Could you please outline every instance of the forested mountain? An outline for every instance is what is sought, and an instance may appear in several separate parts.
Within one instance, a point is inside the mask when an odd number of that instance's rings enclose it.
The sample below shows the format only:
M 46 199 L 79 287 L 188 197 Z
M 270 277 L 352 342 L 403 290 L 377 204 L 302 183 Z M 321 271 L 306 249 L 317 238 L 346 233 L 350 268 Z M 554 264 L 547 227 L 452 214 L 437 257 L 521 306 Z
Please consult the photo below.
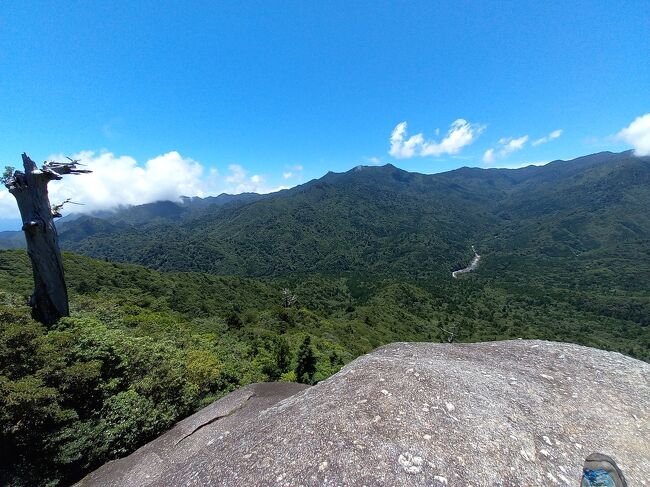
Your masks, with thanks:
M 0 234 L 0 248 L 5 249 L 16 249 L 25 247 L 25 239 L 24 235 L 22 231 L 2 231 Z
M 182 197 L 180 202 L 162 201 L 133 206 L 126 206 L 113 210 L 96 211 L 90 214 L 71 214 L 57 221 L 57 226 L 59 233 L 66 233 L 66 239 L 77 241 L 92 235 L 112 233 L 130 229 L 134 226 L 149 226 L 155 224 L 175 222 L 185 218 L 190 218 L 206 211 L 214 211 L 221 207 L 235 206 L 263 199 L 266 195 L 251 193 L 243 193 L 235 195 L 223 193 L 217 196 L 204 198 L 196 197 Z M 0 235 L 0 249 L 22 248 L 26 245 L 21 231 L 2 231 Z
M 354 357 L 396 340 L 446 342 L 453 334 L 455 341 L 471 342 L 512 338 L 536 338 L 566 341 L 619 351 L 650 362 L 650 297 L 647 291 L 600 291 L 584 288 L 566 288 L 548 281 L 505 274 L 491 264 L 489 270 L 457 279 L 413 279 L 355 275 L 335 277 L 313 275 L 270 278 L 221 277 L 202 273 L 161 272 L 134 265 L 105 262 L 70 253 L 63 255 L 73 314 L 50 329 L 30 320 L 26 301 L 32 287 L 30 263 L 24 250 L 0 251 L 0 484 L 25 486 L 67 484 L 110 459 L 126 455 L 169 428 L 174 422 L 224 394 L 252 382 L 278 380 L 313 382 L 325 379 Z M 285 288 L 298 299 L 287 306 Z
M 161 270 L 194 271 L 253 276 L 278 276 L 294 274 L 358 272 L 419 277 L 447 274 L 468 261 L 472 244 L 493 263 L 507 260 L 509 266 L 530 266 L 538 272 L 560 273 L 570 280 L 569 267 L 582 272 L 582 278 L 597 284 L 603 276 L 617 285 L 633 287 L 650 272 L 650 157 L 636 158 L 630 151 L 618 154 L 605 152 L 575 159 L 513 170 L 464 168 L 444 173 L 428 175 L 407 172 L 390 165 L 379 167 L 359 167 L 345 173 L 330 173 L 319 179 L 294 188 L 269 195 L 242 195 L 230 201 L 223 195 L 217 201 L 192 199 L 181 204 L 162 202 L 125 209 L 107 216 L 80 218 L 61 225 L 60 233 L 64 248 L 96 257 L 141 264 Z
M 245 195 L 155 203 L 61 221 L 58 229 L 65 247 L 100 259 L 68 252 L 63 255 L 73 314 L 49 329 L 31 320 L 26 302 L 32 286 L 30 263 L 24 250 L 0 250 L 0 449 L 0 485 L 65 485 L 106 461 L 129 453 L 197 408 L 242 385 L 264 380 L 298 380 L 311 383 L 328 377 L 353 358 L 392 341 L 482 341 L 509 338 L 537 338 L 566 341 L 608 349 L 650 361 L 650 159 L 626 154 L 604 153 L 515 170 L 465 168 L 434 175 L 410 173 L 391 166 L 361 167 L 342 174 L 331 173 L 298 187 L 269 195 Z M 482 256 L 478 271 L 453 279 L 450 271 L 468 264 L 473 244 Z M 105 261 L 133 261 L 146 266 Z
M 407 172 L 390 165 L 379 167 L 359 167 L 345 173 L 330 173 L 319 179 L 294 188 L 269 195 L 223 195 L 213 198 L 187 198 L 182 203 L 159 202 L 62 222 L 59 231 L 64 248 L 108 260 L 138 263 L 161 270 L 194 271 L 255 276 L 275 276 L 303 273 L 369 272 L 417 277 L 446 274 L 467 261 L 472 243 L 484 254 L 516 260 L 546 261 L 542 268 L 596 266 L 618 268 L 617 276 L 637 277 L 648 270 L 650 231 L 650 158 L 637 158 L 630 151 L 618 154 L 605 152 L 575 159 L 513 170 L 464 168 L 444 173 L 428 175 Z M 16 248 L 17 236 L 9 234 L 0 239 L 0 247 Z M 598 279 L 592 271 L 590 279 Z

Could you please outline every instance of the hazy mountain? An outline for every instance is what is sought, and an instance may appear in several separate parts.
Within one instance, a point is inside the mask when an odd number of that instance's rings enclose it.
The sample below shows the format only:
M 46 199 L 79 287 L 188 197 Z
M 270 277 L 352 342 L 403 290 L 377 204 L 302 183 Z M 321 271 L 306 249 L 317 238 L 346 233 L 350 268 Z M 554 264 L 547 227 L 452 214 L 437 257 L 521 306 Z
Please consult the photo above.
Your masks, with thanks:
M 266 196 L 254 193 L 243 193 L 235 195 L 223 193 L 217 196 L 204 198 L 196 197 L 181 197 L 181 202 L 159 201 L 140 205 L 120 207 L 114 210 L 108 210 L 96 211 L 89 214 L 72 213 L 57 221 L 57 228 L 60 235 L 65 235 L 64 240 L 78 241 L 89 236 L 99 234 L 108 234 L 127 229 L 133 226 L 145 227 L 152 224 L 177 221 L 183 218 L 190 217 L 207 209 L 214 211 L 217 207 L 234 206 L 262 199 Z M 0 249 L 24 248 L 25 244 L 22 231 L 5 231 L 0 233 Z
M 0 234 L 0 249 L 10 249 L 25 248 L 25 240 L 22 231 L 2 231 Z

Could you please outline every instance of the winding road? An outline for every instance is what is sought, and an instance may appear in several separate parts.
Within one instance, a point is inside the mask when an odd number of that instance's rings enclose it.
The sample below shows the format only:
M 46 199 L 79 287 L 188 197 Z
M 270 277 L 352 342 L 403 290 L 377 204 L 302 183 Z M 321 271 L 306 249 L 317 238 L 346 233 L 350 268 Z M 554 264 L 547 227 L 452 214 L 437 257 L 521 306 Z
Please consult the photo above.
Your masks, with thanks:
M 459 274 L 465 273 L 473 271 L 478 267 L 481 256 L 477 253 L 474 246 L 472 244 L 472 250 L 475 255 L 472 260 L 469 266 L 462 269 L 458 270 L 452 272 L 452 277 L 457 278 Z

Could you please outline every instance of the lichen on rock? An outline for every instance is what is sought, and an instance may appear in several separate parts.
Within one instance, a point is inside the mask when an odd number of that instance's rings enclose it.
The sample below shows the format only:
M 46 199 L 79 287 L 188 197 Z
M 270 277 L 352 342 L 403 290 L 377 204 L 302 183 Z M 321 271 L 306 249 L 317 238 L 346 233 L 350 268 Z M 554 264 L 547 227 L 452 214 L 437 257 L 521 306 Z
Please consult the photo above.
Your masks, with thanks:
M 584 457 L 595 451 L 614 457 L 631 485 L 650 485 L 650 365 L 623 355 L 565 343 L 516 340 L 470 344 L 397 343 L 386 346 L 355 360 L 331 378 L 312 387 L 273 384 L 249 386 L 223 398 L 125 459 L 107 464 L 81 481 L 82 486 L 211 485 L 284 485 L 327 486 L 349 485 L 462 486 L 531 486 L 578 485 Z M 222 419 L 209 421 L 217 413 Z M 185 434 L 184 441 L 173 443 Z

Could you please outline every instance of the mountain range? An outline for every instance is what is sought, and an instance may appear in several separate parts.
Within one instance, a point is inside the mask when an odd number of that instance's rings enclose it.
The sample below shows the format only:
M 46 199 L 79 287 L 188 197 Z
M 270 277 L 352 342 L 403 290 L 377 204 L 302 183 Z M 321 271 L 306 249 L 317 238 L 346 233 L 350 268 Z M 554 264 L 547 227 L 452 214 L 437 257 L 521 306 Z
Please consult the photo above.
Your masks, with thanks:
M 345 173 L 331 173 L 291 189 L 265 195 L 248 193 L 207 198 L 185 198 L 179 202 L 163 201 L 96 214 L 64 219 L 58 227 L 63 248 L 102 259 L 142 264 L 159 270 L 192 271 L 251 276 L 275 276 L 316 273 L 328 274 L 359 273 L 421 277 L 444 275 L 465 265 L 471 257 L 471 244 L 485 257 L 482 272 L 500 273 L 535 272 L 571 281 L 567 266 L 576 270 L 590 283 L 637 288 L 639 278 L 650 276 L 650 215 L 650 158 L 624 153 L 601 152 L 576 159 L 517 169 L 480 169 L 467 167 L 432 175 L 407 172 L 392 165 L 357 167 Z M 20 240 L 11 232 L 0 233 L 0 248 L 15 248 Z
M 253 382 L 278 381 L 323 382 L 347 363 L 381 345 L 397 341 L 476 342 L 523 338 L 570 342 L 618 352 L 650 362 L 650 159 L 628 153 L 603 153 L 514 170 L 465 168 L 433 175 L 411 173 L 392 166 L 359 167 L 344 173 L 333 173 L 291 189 L 267 195 L 246 194 L 165 201 L 87 215 L 71 215 L 57 222 L 63 253 L 72 315 L 49 328 L 31 320 L 27 299 L 34 285 L 29 258 L 24 250 L 0 250 L 0 425 L 0 485 L 69 485 L 106 462 L 130 454 L 186 416 L 230 392 Z M 477 270 L 452 277 L 451 271 L 465 267 L 474 256 L 473 248 L 481 255 Z M 0 234 L 5 247 L 22 245 L 22 232 Z
M 89 230 L 87 222 L 79 221 L 62 230 L 63 247 L 96 257 L 138 263 L 164 270 L 192 270 L 258 276 L 316 272 L 325 273 L 355 272 L 400 274 L 419 276 L 450 272 L 467 262 L 472 243 L 484 254 L 497 253 L 549 258 L 639 258 L 639 251 L 647 250 L 650 236 L 650 158 L 635 158 L 629 152 L 621 154 L 601 153 L 567 162 L 559 161 L 540 167 L 533 166 L 517 170 L 485 170 L 465 168 L 445 173 L 428 175 L 407 172 L 390 165 L 379 167 L 359 167 L 342 174 L 331 173 L 304 185 L 264 197 L 249 194 L 179 205 L 167 202 L 132 208 L 114 215 L 107 230 L 99 220 Z

